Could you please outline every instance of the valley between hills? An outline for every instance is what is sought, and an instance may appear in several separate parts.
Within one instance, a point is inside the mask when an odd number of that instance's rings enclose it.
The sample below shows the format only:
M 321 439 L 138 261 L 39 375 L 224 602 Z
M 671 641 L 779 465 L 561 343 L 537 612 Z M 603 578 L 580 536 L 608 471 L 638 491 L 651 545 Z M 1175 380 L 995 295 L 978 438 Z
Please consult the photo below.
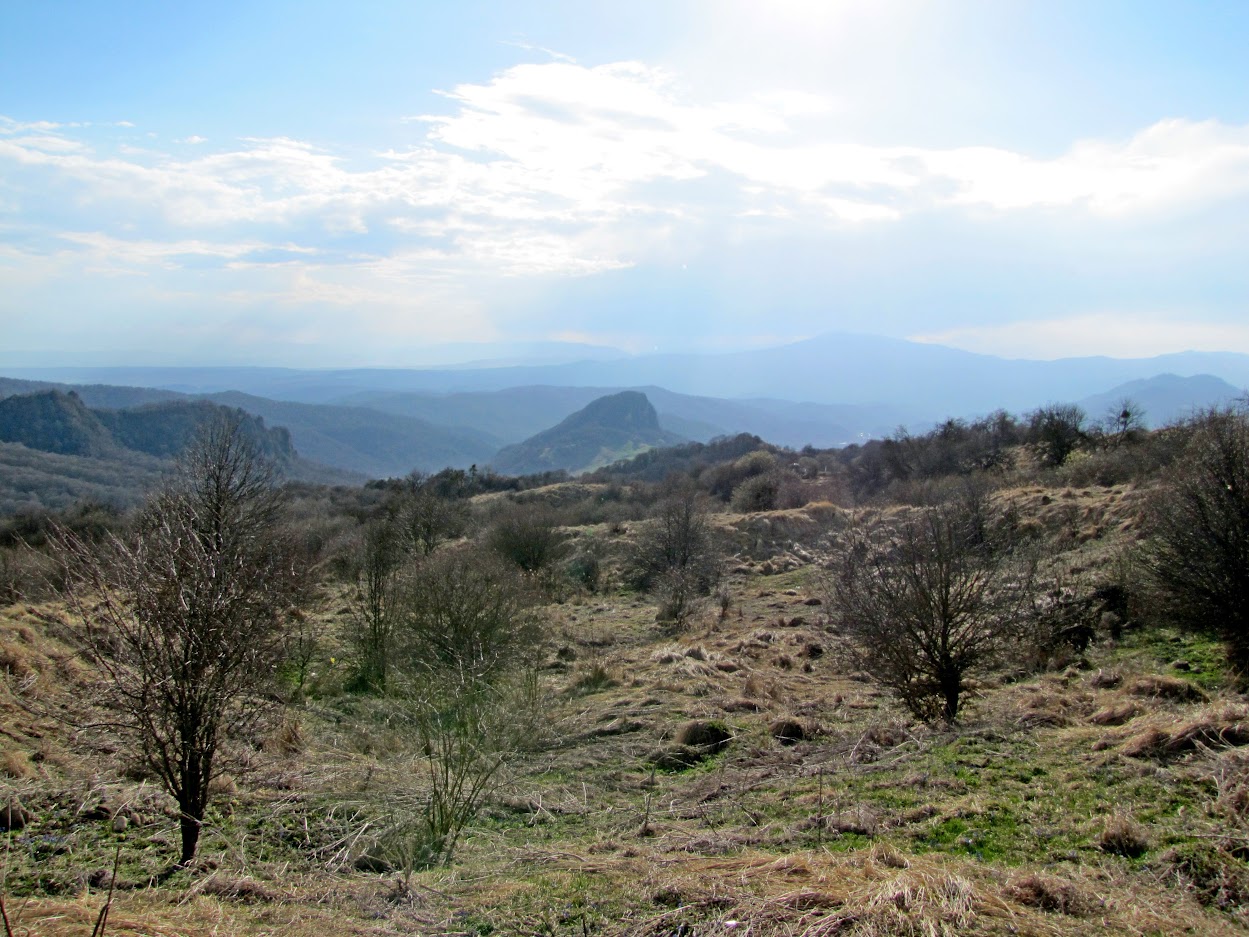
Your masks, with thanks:
M 1227 617 L 1204 618 L 1161 563 L 1172 537 L 1211 568 L 1221 554 L 1199 524 L 1168 525 L 1190 498 L 1214 494 L 1236 544 L 1249 534 L 1204 453 L 1230 445 L 1229 492 L 1249 470 L 1249 420 L 1232 404 L 1151 428 L 1135 403 L 1096 421 L 1070 405 L 956 420 L 837 448 L 789 448 L 746 432 L 692 440 L 667 427 L 659 402 L 636 390 L 603 394 L 482 462 L 369 480 L 305 452 L 294 429 L 226 394 L 189 401 L 171 391 L 7 384 L 0 425 L 25 440 L 3 443 L 10 486 L 21 457 L 41 481 L 0 518 L 0 770 L 6 845 L 1 893 L 12 934 L 80 935 L 102 927 L 109 935 L 584 935 L 1242 934 L 1249 928 L 1249 710 L 1242 692 L 1244 640 Z M 156 607 L 141 558 L 182 548 L 160 539 L 193 493 L 207 426 L 228 427 L 232 440 L 276 473 L 250 495 L 273 507 L 229 568 L 281 559 L 246 598 L 242 641 L 220 651 L 264 664 L 214 703 L 224 722 L 189 857 L 187 813 L 156 753 L 166 743 L 125 714 L 141 642 L 131 626 Z M 287 405 L 331 439 L 330 405 Z M 194 569 L 179 574 L 185 602 L 197 602 Z

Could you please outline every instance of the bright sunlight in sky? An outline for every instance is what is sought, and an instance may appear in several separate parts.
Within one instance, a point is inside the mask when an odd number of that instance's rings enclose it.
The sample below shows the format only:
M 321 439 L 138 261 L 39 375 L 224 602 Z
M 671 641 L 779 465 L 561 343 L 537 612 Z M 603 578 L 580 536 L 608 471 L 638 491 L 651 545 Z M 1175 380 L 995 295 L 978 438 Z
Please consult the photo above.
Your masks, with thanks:
M 0 10 L 0 351 L 6 363 L 380 365 L 420 364 L 424 347 L 441 342 L 578 341 L 634 350 L 734 350 L 842 330 L 911 338 L 1012 357 L 1143 356 L 1186 349 L 1249 351 L 1249 2 L 849 0 L 571 0 L 567 2 L 199 2 L 7 0 Z

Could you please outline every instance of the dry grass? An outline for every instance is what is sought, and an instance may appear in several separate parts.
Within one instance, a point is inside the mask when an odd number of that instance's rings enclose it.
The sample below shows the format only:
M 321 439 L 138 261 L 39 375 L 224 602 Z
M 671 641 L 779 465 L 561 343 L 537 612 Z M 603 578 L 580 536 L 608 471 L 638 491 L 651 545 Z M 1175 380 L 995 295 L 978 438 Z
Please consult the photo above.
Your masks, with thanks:
M 657 625 L 647 597 L 622 594 L 583 596 L 550 608 L 557 640 L 547 650 L 552 742 L 513 767 L 506 786 L 465 841 L 455 866 L 415 873 L 407 882 L 352 867 L 378 816 L 344 813 L 344 804 L 384 804 L 381 792 L 410 782 L 396 766 L 412 754 L 376 741 L 360 748 L 369 699 L 313 695 L 266 739 L 254 771 L 223 791 L 201 868 L 154 888 L 123 891 L 110 919 L 109 935 L 458 935 L 812 937 L 890 935 L 1244 934 L 1237 903 L 1249 890 L 1237 844 L 1249 842 L 1249 756 L 1235 747 L 1249 740 L 1249 707 L 1222 698 L 1208 704 L 1196 684 L 1151 673 L 1190 653 L 1095 646 L 1088 655 L 1095 669 L 985 681 L 970 698 L 964 724 L 945 731 L 911 724 L 867 676 L 840 672 L 835 639 L 823 630 L 818 567 L 850 516 L 839 508 L 810 506 L 802 510 L 716 518 L 744 548 L 730 563 L 731 613 L 703 615 L 677 638 Z M 23 850 L 59 834 L 73 836 L 88 871 L 116 837 L 100 802 L 121 803 L 137 789 L 88 753 L 58 772 L 69 781 L 43 799 Z M 1063 560 L 1073 567 L 1109 562 L 1116 528 L 1135 510 L 1126 490 L 1016 490 L 1023 522 L 1073 549 Z M 0 613 L 0 647 L 31 675 L 40 705 L 70 703 L 83 675 L 51 634 L 55 607 Z M 0 688 L 0 718 L 16 737 L 3 742 L 0 771 L 48 770 L 51 760 L 30 761 L 50 743 L 77 745 L 66 726 L 43 721 L 12 680 Z M 89 933 L 102 896 L 54 897 L 43 896 L 21 907 L 23 926 L 51 937 Z M 165 857 L 173 820 L 156 804 L 130 821 L 125 848 Z M 650 757 L 675 750 L 699 754 L 661 771 Z M 131 886 L 155 860 L 132 854 Z M 727 746 L 703 730 L 716 724 L 733 739 Z M 15 789 L 50 783 L 46 776 L 9 784 Z M 878 512 L 897 519 L 913 509 Z
M 1121 814 L 1116 814 L 1106 819 L 1102 830 L 1097 839 L 1098 848 L 1109 854 L 1129 858 L 1137 858 L 1149 850 L 1151 841 L 1147 830 L 1132 818 Z
M 1151 674 L 1136 678 L 1126 687 L 1129 693 L 1138 697 L 1165 700 L 1178 703 L 1188 703 L 1207 702 L 1210 698 L 1201 688 L 1186 680 L 1162 674 Z
M 1206 707 L 1197 713 L 1185 718 L 1175 717 L 1155 719 L 1144 725 L 1134 725 L 1121 746 L 1120 751 L 1129 757 L 1166 759 L 1173 758 L 1201 749 L 1215 750 L 1249 744 L 1249 707 L 1238 703 L 1225 703 Z

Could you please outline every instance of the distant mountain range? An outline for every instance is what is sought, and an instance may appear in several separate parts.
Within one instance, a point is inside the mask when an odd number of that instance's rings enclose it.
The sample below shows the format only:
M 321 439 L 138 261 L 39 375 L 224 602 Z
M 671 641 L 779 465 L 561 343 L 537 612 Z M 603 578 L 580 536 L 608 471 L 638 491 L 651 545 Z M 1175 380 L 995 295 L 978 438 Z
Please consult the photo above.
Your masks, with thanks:
M 200 400 L 241 409 L 289 431 L 293 446 L 304 459 L 367 477 L 403 476 L 413 470 L 436 471 L 449 465 L 463 467 L 476 463 L 485 465 L 502 443 L 475 430 L 436 426 L 423 420 L 357 407 L 342 407 L 277 401 L 236 392 L 229 392 L 193 397 L 171 390 L 89 384 L 76 386 L 0 378 L 0 398 L 43 390 L 74 391 L 87 406 L 107 410 L 134 407 L 157 402 Z
M 77 393 L 51 390 L 0 398 L 0 513 L 13 513 L 22 509 L 65 508 L 79 500 L 92 499 L 122 506 L 133 504 L 169 469 L 171 459 L 185 447 L 199 426 L 226 408 L 204 400 L 159 401 L 122 409 L 91 409 Z M 310 462 L 295 451 L 287 428 L 266 426 L 260 416 L 242 414 L 242 431 L 263 455 L 272 460 L 286 478 L 339 484 L 359 477 Z
M 946 417 L 977 417 L 1001 408 L 1020 414 L 1050 402 L 1078 402 L 1096 420 L 1127 396 L 1143 407 L 1152 426 L 1182 418 L 1197 408 L 1234 400 L 1249 383 L 1249 356 L 1229 353 L 1183 353 L 1146 359 L 1077 358 L 1054 361 L 1013 361 L 932 345 L 866 336 L 833 334 L 769 349 L 718 355 L 620 355 L 608 350 L 543 342 L 520 349 L 492 348 L 493 360 L 452 367 L 310 371 L 275 368 L 110 368 L 8 369 L 13 378 L 0 378 L 0 397 L 43 390 L 70 390 L 95 411 L 119 411 L 162 402 L 199 400 L 241 408 L 289 431 L 291 445 L 305 459 L 372 478 L 475 465 L 508 471 L 580 468 L 629 447 L 628 441 L 603 445 L 593 454 L 581 442 L 545 448 L 569 454 L 555 459 L 535 456 L 531 441 L 598 399 L 629 391 L 645 396 L 657 417 L 656 431 L 697 442 L 748 432 L 777 445 L 829 447 L 891 434 L 899 425 L 920 433 Z M 94 419 L 118 442 L 124 430 L 98 414 Z M 101 447 L 104 439 L 83 428 L 83 445 Z M 509 450 L 529 440 L 530 450 Z
M 1231 404 L 1245 395 L 1245 391 L 1209 374 L 1183 377 L 1172 374 L 1163 374 L 1149 379 L 1128 382 L 1103 393 L 1089 396 L 1077 402 L 1090 417 L 1096 419 L 1113 411 L 1117 413 L 1125 399 L 1133 402 L 1142 414 L 1142 422 L 1152 429 L 1186 419 L 1200 409 Z
M 361 393 L 473 393 L 523 387 L 663 388 L 673 393 L 741 401 L 756 398 L 843 406 L 885 407 L 909 425 L 930 424 L 946 417 L 982 414 L 1000 408 L 1020 412 L 1050 401 L 1080 400 L 1121 384 L 1169 373 L 1184 377 L 1207 373 L 1238 387 L 1249 386 L 1249 354 L 1189 352 L 1138 359 L 1087 357 L 1047 361 L 1006 359 L 930 344 L 856 334 L 832 333 L 799 342 L 759 350 L 718 354 L 645 355 L 551 364 L 501 365 L 497 361 L 419 370 L 389 369 L 297 370 L 273 368 L 118 368 L 4 369 L 12 376 L 77 383 L 131 384 L 201 394 L 234 390 L 274 399 L 311 403 L 341 403 Z
M 661 428 L 656 410 L 643 393 L 626 391 L 596 399 L 555 426 L 543 431 L 520 443 L 502 448 L 491 462 L 496 471 L 511 475 L 531 474 L 561 469 L 575 473 L 595 469 L 636 455 L 650 449 L 676 445 L 688 440 Z

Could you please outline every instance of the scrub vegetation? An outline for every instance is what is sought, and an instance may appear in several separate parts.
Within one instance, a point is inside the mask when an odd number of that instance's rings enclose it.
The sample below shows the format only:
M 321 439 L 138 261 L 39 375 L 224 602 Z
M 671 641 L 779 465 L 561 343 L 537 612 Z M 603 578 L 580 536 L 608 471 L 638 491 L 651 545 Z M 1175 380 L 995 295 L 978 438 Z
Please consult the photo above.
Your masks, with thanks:
M 576 479 L 456 471 L 336 488 L 305 483 L 250 488 L 258 510 L 224 517 L 223 539 L 204 541 L 195 485 L 167 490 L 131 513 L 82 505 L 54 514 L 16 514 L 0 523 L 0 817 L 6 830 L 2 894 L 13 934 L 89 935 L 108 901 L 107 934 L 607 935 L 1238 934 L 1249 931 L 1249 731 L 1243 619 L 1249 538 L 1244 411 L 1207 412 L 1167 429 L 1142 431 L 1127 405 L 1099 425 L 1062 406 L 1019 419 L 1003 414 L 840 450 L 782 450 L 749 436 L 651 451 Z M 177 687 L 170 675 L 143 677 L 143 628 L 178 621 L 182 663 L 207 650 L 205 673 L 234 653 L 248 680 L 227 692 L 201 800 L 189 801 L 124 701 Z M 171 559 L 209 543 L 237 545 L 214 567 L 147 564 L 152 549 Z M 197 601 L 230 582 L 245 607 Z M 188 718 L 152 712 L 178 730 Z

